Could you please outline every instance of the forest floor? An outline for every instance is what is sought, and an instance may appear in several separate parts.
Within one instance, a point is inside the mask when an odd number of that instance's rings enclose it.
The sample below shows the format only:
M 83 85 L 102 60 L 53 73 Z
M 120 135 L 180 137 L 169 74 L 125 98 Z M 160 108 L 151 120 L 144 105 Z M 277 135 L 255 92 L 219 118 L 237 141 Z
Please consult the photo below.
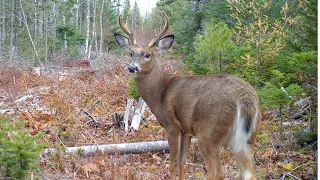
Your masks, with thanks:
M 112 68 L 106 71 L 99 70 L 92 68 L 50 68 L 39 75 L 31 69 L 15 68 L 0 68 L 0 115 L 10 115 L 26 122 L 26 128 L 33 134 L 40 132 L 45 132 L 42 141 L 49 142 L 51 148 L 62 149 L 68 147 L 88 145 L 105 144 L 166 140 L 166 133 L 157 121 L 153 119 L 142 124 L 139 130 L 126 132 L 121 128 L 114 126 L 111 119 L 111 113 L 125 111 L 128 95 L 127 91 L 129 75 L 124 65 L 118 63 Z M 297 130 L 301 131 L 307 127 L 306 121 L 291 119 L 289 115 L 284 117 L 285 125 L 280 125 L 277 111 L 263 112 L 263 116 L 259 123 L 251 144 L 254 164 L 258 179 L 317 179 L 317 142 L 303 146 L 297 143 L 294 135 Z M 113 155 L 98 152 L 85 155 L 81 153 L 71 154 L 58 153 L 49 156 L 45 155 L 41 156 L 42 171 L 34 173 L 34 177 L 41 179 L 169 179 L 169 154 L 165 152 L 138 154 Z M 204 162 L 196 144 L 193 143 L 188 154 L 185 179 L 207 179 Z M 232 154 L 228 149 L 222 148 L 221 153 L 221 159 L 225 173 L 227 179 L 241 179 Z M 166 71 L 178 74 L 185 72 L 180 61 L 168 61 L 164 63 Z M 92 114 L 100 123 L 94 127 L 87 123 L 90 119 L 84 112 Z M 151 116 L 149 111 L 145 118 Z

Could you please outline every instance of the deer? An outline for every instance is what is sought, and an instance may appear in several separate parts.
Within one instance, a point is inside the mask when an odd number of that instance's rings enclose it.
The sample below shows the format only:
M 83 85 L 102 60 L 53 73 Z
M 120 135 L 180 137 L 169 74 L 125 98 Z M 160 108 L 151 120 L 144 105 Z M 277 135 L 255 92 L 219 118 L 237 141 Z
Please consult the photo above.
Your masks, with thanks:
M 166 132 L 168 137 L 169 151 L 169 162 L 170 180 L 175 180 L 177 175 L 180 180 L 184 179 L 184 166 L 190 146 L 191 138 L 196 138 L 200 152 L 204 159 L 207 170 L 207 175 L 210 180 L 220 180 L 224 178 L 224 172 L 219 159 L 220 147 L 227 147 L 233 152 L 239 169 L 241 178 L 245 180 L 256 180 L 248 141 L 255 129 L 257 121 L 260 117 L 259 108 L 259 100 L 256 92 L 250 84 L 235 76 L 225 74 L 211 75 L 178 75 L 165 73 L 156 55 L 167 50 L 172 46 L 174 39 L 174 34 L 164 36 L 169 28 L 169 19 L 165 12 L 163 12 L 165 21 L 164 29 L 147 44 L 142 44 L 137 42 L 133 34 L 128 28 L 127 23 L 123 24 L 122 15 L 119 15 L 118 20 L 121 28 L 128 37 L 115 33 L 114 36 L 119 46 L 131 56 L 130 63 L 126 63 L 129 72 L 134 78 L 139 93 Z

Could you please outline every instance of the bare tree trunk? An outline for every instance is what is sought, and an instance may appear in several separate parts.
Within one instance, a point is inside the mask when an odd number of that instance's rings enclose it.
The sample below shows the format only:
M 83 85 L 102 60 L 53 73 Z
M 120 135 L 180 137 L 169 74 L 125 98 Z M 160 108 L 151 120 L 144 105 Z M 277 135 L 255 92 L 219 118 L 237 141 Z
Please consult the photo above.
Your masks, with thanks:
M 55 37 L 56 39 L 56 33 L 55 29 L 56 31 L 57 17 L 57 6 L 55 2 L 53 2 L 52 9 L 52 33 L 51 33 L 54 39 Z
M 135 33 L 134 26 L 134 10 L 132 9 L 131 23 L 131 27 L 133 32 L 131 33 Z
M 39 33 L 40 37 L 44 37 L 44 21 L 45 17 L 44 19 L 45 14 L 44 9 L 45 11 L 45 1 L 47 0 L 42 0 L 41 4 L 41 8 L 39 22 Z
M 23 20 L 22 22 L 23 16 L 21 11 L 17 12 L 19 13 L 19 17 L 17 17 L 19 20 L 19 26 L 20 28 L 23 24 Z
M 35 37 L 37 37 L 38 32 L 37 27 L 38 29 L 38 13 L 37 15 L 38 9 L 38 4 L 37 0 L 34 0 L 34 26 L 33 26 Z
M 87 7 L 86 22 L 86 34 L 85 49 L 85 54 L 88 55 L 89 47 L 90 30 L 90 0 L 87 0 Z
M 95 53 L 97 53 L 98 47 L 97 42 L 96 23 L 96 12 L 97 6 L 96 2 L 97 4 L 96 0 L 93 0 L 93 18 L 92 33 L 92 43 L 94 43 L 95 47 L 94 46 L 95 50 Z
M 82 2 L 80 2 L 79 7 L 79 29 L 81 34 L 83 31 L 82 23 L 83 23 L 84 10 L 84 6 Z
M 10 61 L 11 61 L 15 58 L 16 52 L 16 47 L 17 49 L 16 44 L 17 46 L 16 41 L 16 28 L 15 24 L 16 14 L 17 9 L 16 8 L 16 0 L 12 0 L 11 3 L 11 28 L 10 33 L 11 37 L 10 42 Z
M 87 58 L 90 59 L 92 50 L 92 46 L 95 45 L 95 51 L 97 54 L 97 48 L 96 33 L 96 0 L 93 0 L 92 4 L 93 8 L 92 7 L 93 11 L 93 15 L 92 30 L 92 38 L 91 42 L 89 46 L 89 50 Z
M 44 23 L 45 39 L 45 60 L 47 66 L 48 63 L 48 17 L 47 13 L 44 13 Z
M 117 12 L 118 16 L 120 13 L 120 9 L 121 3 L 120 5 L 120 0 L 118 0 L 117 3 Z
M 2 52 L 3 50 L 2 51 L 3 47 L 3 40 L 2 40 L 4 37 L 2 30 L 2 26 L 4 25 L 1 25 L 0 34 L 0 62 L 2 58 Z
M 26 15 L 25 15 L 22 3 L 22 1 L 20 0 L 20 5 L 24 20 L 24 23 L 26 27 L 28 35 L 34 50 L 34 52 L 38 61 L 40 66 L 43 67 L 43 66 L 38 55 L 38 53 L 33 40 L 30 33 L 29 27 L 27 21 Z
M 77 0 L 76 3 L 76 23 L 75 21 L 76 25 L 75 23 L 76 29 L 79 29 L 79 9 L 80 3 L 79 5 L 79 0 Z
M 100 46 L 99 50 L 100 56 L 102 56 L 102 52 L 104 40 L 103 33 L 103 17 L 105 2 L 105 0 L 102 0 L 102 4 L 100 14 Z
M 5 13 L 2 13 L 1 15 L 2 23 L 0 27 L 0 60 L 2 59 L 3 49 L 4 44 L 4 40 L 3 40 L 5 37 L 4 32 L 4 28 L 2 28 L 6 25 L 4 24 L 5 22 Z M 4 7 L 5 2 L 4 0 L 1 4 L 1 11 L 4 12 L 5 12 L 5 5 Z
M 53 39 L 56 39 L 56 33 L 57 17 L 57 6 L 55 2 L 53 2 L 52 7 L 52 19 L 51 17 L 52 21 L 51 23 L 52 27 L 52 31 L 50 33 Z M 56 47 L 55 45 L 55 41 L 53 41 L 53 49 L 52 56 L 54 56 Z
M 67 50 L 67 36 L 65 32 L 64 34 L 64 48 L 66 52 Z M 66 20 L 64 14 L 63 17 L 63 24 L 66 25 Z
M 6 24 L 6 14 L 4 10 L 5 8 L 5 1 L 2 1 L 2 10 L 3 8 L 2 17 L 2 44 L 3 48 L 5 45 L 6 35 L 7 37 L 6 27 L 5 22 Z
M 37 41 L 39 34 L 39 15 L 38 11 L 39 7 L 39 3 L 38 0 L 34 0 L 34 23 L 33 27 L 35 42 L 35 47 L 38 47 L 38 39 Z

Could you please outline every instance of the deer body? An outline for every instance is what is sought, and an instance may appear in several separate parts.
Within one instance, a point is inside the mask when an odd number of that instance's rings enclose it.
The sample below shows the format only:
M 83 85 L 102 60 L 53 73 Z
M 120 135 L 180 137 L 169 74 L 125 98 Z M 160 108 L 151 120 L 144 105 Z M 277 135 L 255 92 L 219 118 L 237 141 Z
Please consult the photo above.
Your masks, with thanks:
M 137 87 L 140 94 L 156 117 L 159 122 L 165 129 L 168 135 L 169 148 L 170 154 L 170 180 L 176 179 L 177 168 L 179 171 L 179 179 L 183 179 L 184 175 L 184 165 L 191 141 L 191 137 L 196 137 L 198 142 L 199 148 L 207 166 L 209 179 L 214 180 L 219 179 L 223 179 L 224 175 L 219 160 L 219 150 L 220 146 L 228 146 L 234 152 L 238 166 L 242 174 L 243 179 L 248 180 L 255 180 L 251 159 L 250 151 L 247 142 L 255 128 L 256 122 L 259 116 L 259 103 L 257 95 L 253 88 L 247 83 L 239 78 L 229 75 L 195 76 L 174 75 L 165 73 L 160 66 L 155 56 L 156 51 L 169 49 L 173 41 L 173 35 L 166 36 L 161 38 L 168 27 L 168 19 L 166 15 L 166 27 L 159 36 L 146 46 L 137 45 L 132 35 L 122 23 L 121 15 L 119 18 L 119 22 L 122 28 L 129 36 L 131 41 L 125 37 L 115 33 L 118 44 L 124 49 L 130 52 L 132 58 L 131 63 L 127 69 L 134 74 Z

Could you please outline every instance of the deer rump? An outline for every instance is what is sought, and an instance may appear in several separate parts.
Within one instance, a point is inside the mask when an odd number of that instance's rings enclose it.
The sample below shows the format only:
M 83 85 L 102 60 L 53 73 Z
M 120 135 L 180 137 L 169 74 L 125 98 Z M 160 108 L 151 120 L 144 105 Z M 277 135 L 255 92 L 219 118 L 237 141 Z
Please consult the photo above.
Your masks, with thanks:
M 229 75 L 214 75 L 210 76 L 169 76 L 168 80 L 161 86 L 162 91 L 160 97 L 162 105 L 153 112 L 163 127 L 167 130 L 167 126 L 173 123 L 166 120 L 173 120 L 176 125 L 180 126 L 183 135 L 206 139 L 212 141 L 213 145 L 219 142 L 223 145 L 227 145 L 235 151 L 241 150 L 246 145 L 251 134 L 254 130 L 259 113 L 258 106 L 258 98 L 252 87 L 246 82 L 237 77 Z M 170 118 L 165 117 L 170 115 Z

